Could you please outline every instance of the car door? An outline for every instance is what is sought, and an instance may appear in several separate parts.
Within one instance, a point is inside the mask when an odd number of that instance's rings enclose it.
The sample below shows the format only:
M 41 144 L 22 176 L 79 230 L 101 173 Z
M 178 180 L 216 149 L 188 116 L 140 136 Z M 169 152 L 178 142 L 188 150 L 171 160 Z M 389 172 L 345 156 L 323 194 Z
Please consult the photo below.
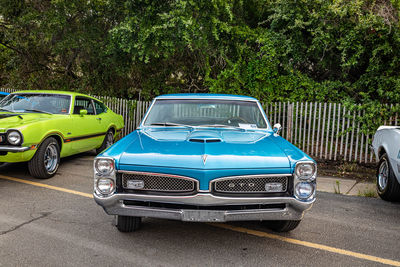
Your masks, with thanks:
M 101 117 L 96 114 L 96 110 L 92 99 L 87 97 L 77 96 L 74 102 L 74 108 L 72 117 L 74 122 L 73 132 L 71 134 L 71 140 L 73 143 L 73 149 L 77 152 L 81 152 L 93 149 L 99 146 L 102 142 L 105 136 L 105 132 Z M 81 110 L 86 110 L 88 114 L 81 114 Z

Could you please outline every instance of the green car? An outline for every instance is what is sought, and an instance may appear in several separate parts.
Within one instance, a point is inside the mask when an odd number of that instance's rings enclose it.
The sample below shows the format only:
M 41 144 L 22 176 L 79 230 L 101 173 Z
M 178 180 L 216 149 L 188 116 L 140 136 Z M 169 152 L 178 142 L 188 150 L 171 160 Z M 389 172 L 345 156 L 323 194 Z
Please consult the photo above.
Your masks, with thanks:
M 124 126 L 124 121 L 121 115 L 116 114 L 97 99 L 83 94 L 58 91 L 38 91 L 21 91 L 10 94 L 0 102 L 0 165 L 19 162 L 28 162 L 29 171 L 32 176 L 39 178 L 49 178 L 55 175 L 59 166 L 60 158 L 95 149 L 97 154 L 112 144 L 117 135 Z

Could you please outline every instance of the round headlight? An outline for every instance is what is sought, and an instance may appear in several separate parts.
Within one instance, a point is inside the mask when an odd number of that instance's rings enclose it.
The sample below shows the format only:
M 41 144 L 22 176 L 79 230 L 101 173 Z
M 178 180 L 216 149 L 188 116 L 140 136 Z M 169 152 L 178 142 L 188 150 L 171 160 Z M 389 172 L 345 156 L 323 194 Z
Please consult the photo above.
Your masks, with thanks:
M 316 169 L 315 164 L 311 163 L 298 163 L 296 166 L 296 171 L 295 169 L 296 175 L 297 177 L 301 179 L 307 179 L 312 177 L 315 173 Z
M 114 169 L 114 161 L 111 159 L 97 159 L 95 162 L 95 168 L 98 173 L 102 175 L 107 175 L 111 173 Z
M 10 143 L 12 145 L 19 145 L 21 143 L 22 139 L 22 135 L 17 131 L 9 131 L 7 134 L 7 139 L 8 143 Z
M 295 195 L 300 199 L 306 200 L 312 196 L 314 192 L 314 188 L 313 184 L 305 182 L 301 182 L 295 185 Z
M 100 193 L 105 194 L 110 194 L 114 192 L 115 186 L 114 181 L 110 179 L 106 178 L 102 178 L 97 181 L 97 188 Z

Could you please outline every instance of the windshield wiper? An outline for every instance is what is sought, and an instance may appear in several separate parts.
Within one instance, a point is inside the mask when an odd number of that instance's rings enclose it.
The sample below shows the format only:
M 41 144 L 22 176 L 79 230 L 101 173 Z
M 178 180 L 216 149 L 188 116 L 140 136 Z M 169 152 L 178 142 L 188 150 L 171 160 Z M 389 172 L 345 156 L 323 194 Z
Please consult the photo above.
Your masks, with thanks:
M 40 113 L 50 114 L 54 114 L 53 113 L 40 110 L 34 109 L 26 109 L 23 111 L 28 111 Z
M 15 113 L 15 111 L 10 110 L 2 108 L 0 108 L 0 111 L 3 111 Z
M 175 123 L 165 122 L 163 123 L 153 123 L 149 125 L 154 126 L 167 126 L 165 127 L 172 126 L 177 126 L 188 127 L 192 127 L 192 126 L 181 124 Z
M 196 127 L 208 127 L 223 128 L 238 129 L 244 129 L 236 126 L 232 126 L 223 124 L 205 124 L 203 125 L 199 125 Z

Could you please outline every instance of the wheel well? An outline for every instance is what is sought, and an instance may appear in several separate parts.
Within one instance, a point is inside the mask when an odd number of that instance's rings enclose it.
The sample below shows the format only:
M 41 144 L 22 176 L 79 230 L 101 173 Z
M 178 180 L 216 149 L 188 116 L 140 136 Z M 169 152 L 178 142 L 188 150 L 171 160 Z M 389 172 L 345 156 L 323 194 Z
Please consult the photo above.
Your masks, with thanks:
M 111 130 L 112 130 L 115 135 L 116 131 L 114 127 L 112 126 L 108 129 Z
M 55 138 L 59 146 L 61 152 L 62 144 L 62 140 L 60 136 L 56 135 L 51 135 L 45 138 L 46 139 L 50 137 L 51 137 Z
M 379 150 L 379 151 L 378 155 L 379 159 L 387 152 L 385 150 L 382 146 Z

